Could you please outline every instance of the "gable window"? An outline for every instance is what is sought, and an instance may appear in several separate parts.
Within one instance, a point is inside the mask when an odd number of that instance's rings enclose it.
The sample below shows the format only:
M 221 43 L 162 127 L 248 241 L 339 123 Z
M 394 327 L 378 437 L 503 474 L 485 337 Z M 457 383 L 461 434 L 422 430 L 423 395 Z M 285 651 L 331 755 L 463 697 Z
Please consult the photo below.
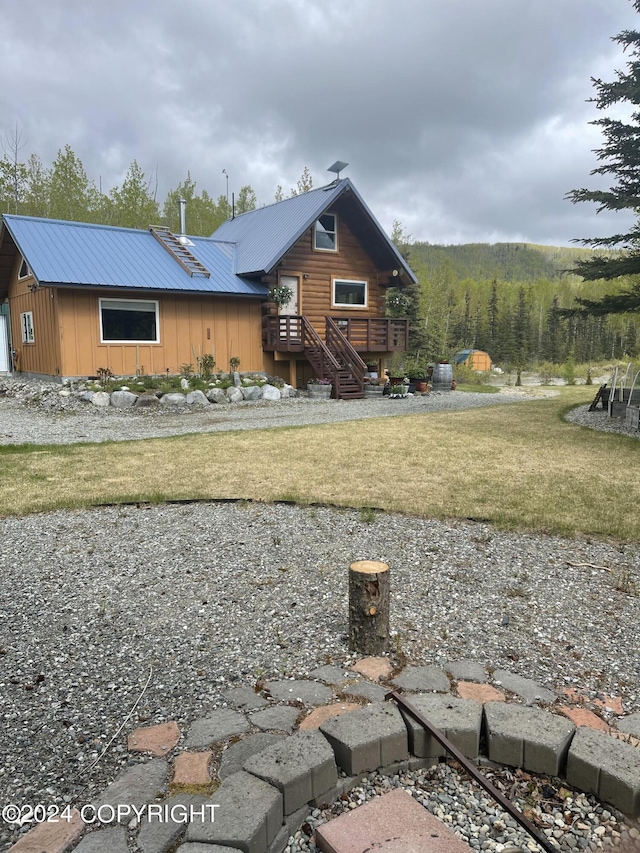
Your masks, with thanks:
M 319 217 L 314 226 L 314 247 L 316 250 L 338 252 L 337 227 L 337 218 L 335 214 L 324 214 Z
M 100 315 L 101 343 L 159 343 L 158 302 L 154 300 L 147 301 L 133 300 L 99 299 Z
M 358 280 L 333 279 L 332 305 L 335 307 L 367 307 L 368 294 L 367 293 L 368 288 L 367 281 Z
M 28 277 L 32 275 L 31 271 L 28 266 L 25 260 L 22 259 L 18 275 L 20 279 Z
M 34 343 L 33 314 L 32 312 L 24 312 L 20 314 L 20 316 L 22 343 Z

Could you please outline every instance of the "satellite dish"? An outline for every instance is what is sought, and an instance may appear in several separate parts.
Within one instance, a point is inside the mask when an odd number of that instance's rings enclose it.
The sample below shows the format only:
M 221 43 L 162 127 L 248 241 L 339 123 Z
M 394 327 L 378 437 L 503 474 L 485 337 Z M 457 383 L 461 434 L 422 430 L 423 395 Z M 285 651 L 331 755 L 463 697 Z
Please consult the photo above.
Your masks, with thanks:
M 340 171 L 346 168 L 349 164 L 342 161 L 338 160 L 326 170 L 331 172 L 336 173 L 337 177 L 336 180 L 340 180 Z

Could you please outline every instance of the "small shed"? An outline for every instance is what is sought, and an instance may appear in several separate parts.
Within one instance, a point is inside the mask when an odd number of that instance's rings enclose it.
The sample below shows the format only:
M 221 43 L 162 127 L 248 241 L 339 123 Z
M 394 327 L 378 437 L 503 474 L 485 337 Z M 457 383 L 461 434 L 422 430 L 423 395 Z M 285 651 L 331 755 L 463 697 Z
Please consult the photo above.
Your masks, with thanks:
M 472 369 L 476 371 L 490 371 L 492 364 L 491 358 L 488 353 L 480 350 L 470 349 L 465 349 L 456 353 L 453 360 L 457 364 L 465 364 Z

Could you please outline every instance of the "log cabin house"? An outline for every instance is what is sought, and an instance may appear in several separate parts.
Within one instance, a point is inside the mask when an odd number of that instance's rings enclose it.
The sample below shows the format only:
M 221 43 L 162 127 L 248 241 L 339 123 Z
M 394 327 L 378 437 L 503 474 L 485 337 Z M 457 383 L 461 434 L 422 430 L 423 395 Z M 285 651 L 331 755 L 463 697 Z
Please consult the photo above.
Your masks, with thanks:
M 93 376 L 103 367 L 120 376 L 174 374 L 204 354 L 213 354 L 219 369 L 226 369 L 232 356 L 239 359 L 241 371 L 267 371 L 300 388 L 313 376 L 331 378 L 336 398 L 362 397 L 365 366 L 374 364 L 380 371 L 384 359 L 407 348 L 407 320 L 385 317 L 385 294 L 388 286 L 406 286 L 417 279 L 348 178 L 228 220 L 210 238 L 180 236 L 158 226 L 138 230 L 3 214 L 0 232 L 0 300 L 9 319 L 13 371 L 36 377 L 71 379 Z M 286 285 L 293 293 L 289 304 L 275 310 L 269 307 L 268 294 L 271 285 Z

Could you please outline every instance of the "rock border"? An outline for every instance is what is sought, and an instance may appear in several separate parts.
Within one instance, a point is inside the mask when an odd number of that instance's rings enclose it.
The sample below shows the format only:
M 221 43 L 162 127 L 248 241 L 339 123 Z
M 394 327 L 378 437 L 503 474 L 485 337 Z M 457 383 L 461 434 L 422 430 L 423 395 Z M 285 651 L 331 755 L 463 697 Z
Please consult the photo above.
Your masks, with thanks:
M 348 673 L 336 667 L 319 668 L 306 679 L 267 683 L 266 688 L 272 698 L 293 702 L 298 706 L 272 704 L 269 709 L 283 714 L 268 725 L 282 734 L 250 734 L 266 701 L 250 688 L 237 688 L 225 697 L 233 707 L 221 707 L 191 725 L 185 745 L 197 749 L 215 748 L 215 744 L 245 735 L 232 749 L 244 744 L 242 759 L 223 779 L 213 795 L 205 791 L 211 783 L 207 763 L 213 752 L 180 752 L 173 766 L 173 784 L 184 791 L 166 800 L 170 765 L 165 756 L 176 746 L 181 734 L 174 723 L 143 727 L 128 735 L 129 750 L 153 755 L 152 760 L 127 768 L 94 801 L 94 805 L 115 808 L 119 803 L 141 807 L 157 802 L 160 791 L 165 806 L 193 807 L 197 817 L 205 807 L 217 806 L 213 820 L 184 823 L 142 820 L 138 840 L 144 853 L 186 853 L 215 844 L 217 849 L 244 850 L 253 853 L 282 853 L 314 808 L 323 808 L 363 782 L 371 772 L 387 775 L 433 767 L 444 757 L 442 747 L 390 700 L 357 706 L 340 701 L 325 705 L 328 689 L 320 682 L 324 679 L 335 686 L 339 696 L 349 696 L 349 681 L 360 679 L 358 672 L 383 659 L 363 659 Z M 593 795 L 628 816 L 640 815 L 640 750 L 632 735 L 621 739 L 598 717 L 606 731 L 594 727 L 591 719 L 573 721 L 572 708 L 559 707 L 560 714 L 533 705 L 544 700 L 541 686 L 503 670 L 497 683 L 506 687 L 511 676 L 519 697 L 531 690 L 536 694 L 527 705 L 506 701 L 506 695 L 486 684 L 458 681 L 458 697 L 431 684 L 433 673 L 424 667 L 406 666 L 402 674 L 411 677 L 418 692 L 410 694 L 412 702 L 469 758 L 479 764 L 517 766 L 528 772 L 564 778 L 569 786 Z M 81 840 L 86 828 L 77 809 L 69 823 L 37 825 L 9 849 L 13 853 L 45 849 L 49 853 L 62 853 L 72 848 L 79 853 L 111 848 L 117 827 L 97 829 Z M 301 725 L 292 735 L 289 711 L 299 716 L 308 705 L 317 706 L 304 720 L 314 719 L 315 727 Z M 472 662 L 457 662 L 445 668 L 451 675 L 479 677 Z M 118 823 L 127 824 L 132 816 L 126 813 Z M 126 851 L 126 832 L 123 825 L 121 842 Z M 581 698 L 566 690 L 570 702 Z M 396 675 L 392 685 L 404 679 Z

